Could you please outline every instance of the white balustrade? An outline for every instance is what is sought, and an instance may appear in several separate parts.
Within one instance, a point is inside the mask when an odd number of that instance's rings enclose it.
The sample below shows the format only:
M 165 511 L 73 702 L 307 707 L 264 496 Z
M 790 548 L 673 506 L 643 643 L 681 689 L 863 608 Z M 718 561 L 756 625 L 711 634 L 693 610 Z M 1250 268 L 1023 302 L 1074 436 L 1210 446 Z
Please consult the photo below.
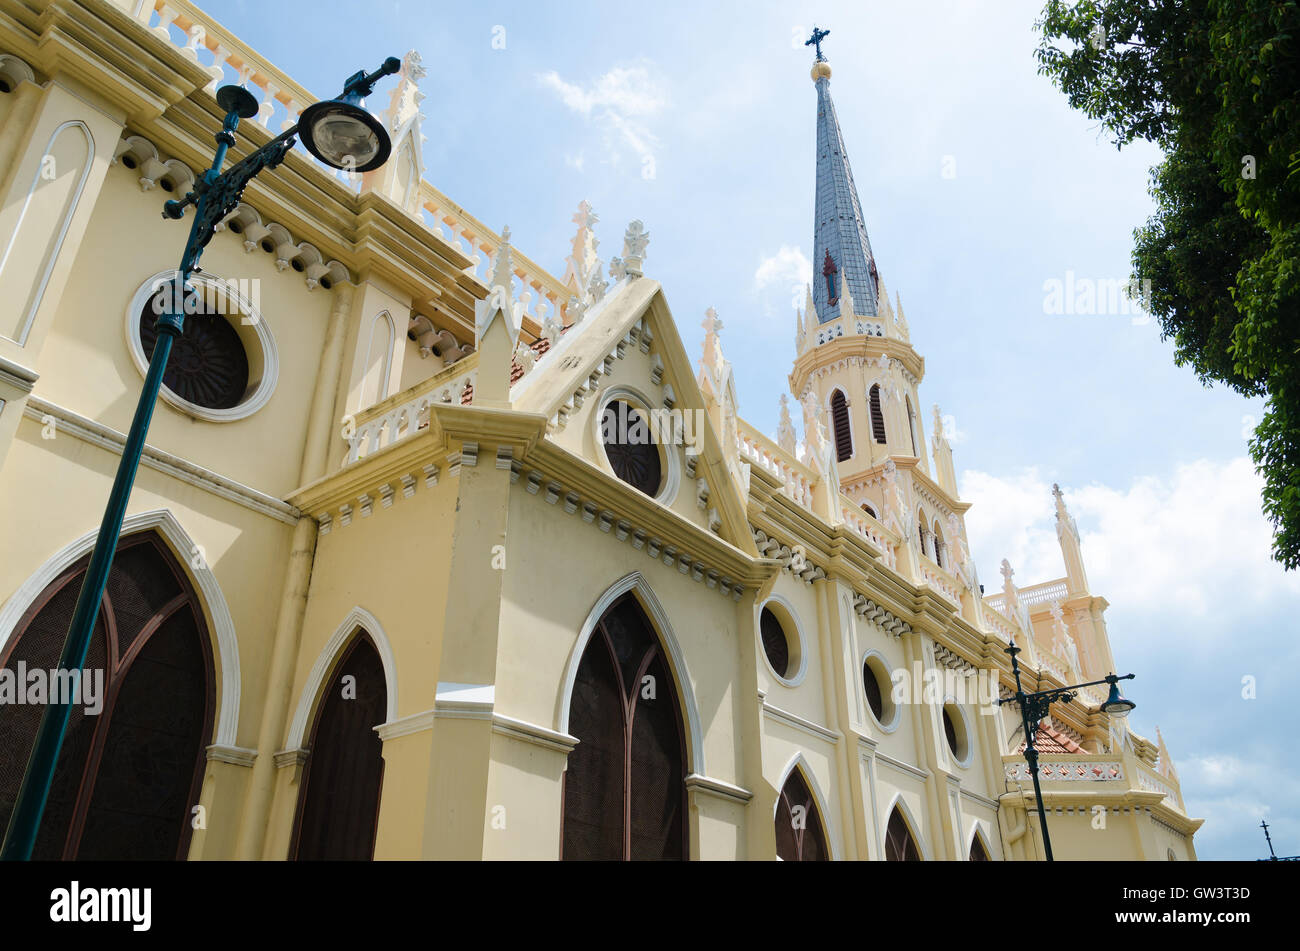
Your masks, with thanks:
M 355 462 L 416 433 L 428 423 L 430 407 L 436 403 L 459 404 L 466 384 L 472 384 L 477 374 L 477 359 L 467 358 L 446 371 L 440 373 L 414 388 L 406 399 L 394 405 L 380 404 L 359 414 L 354 429 L 346 437 L 349 447 L 345 465 Z M 468 360 L 473 366 L 461 367 Z

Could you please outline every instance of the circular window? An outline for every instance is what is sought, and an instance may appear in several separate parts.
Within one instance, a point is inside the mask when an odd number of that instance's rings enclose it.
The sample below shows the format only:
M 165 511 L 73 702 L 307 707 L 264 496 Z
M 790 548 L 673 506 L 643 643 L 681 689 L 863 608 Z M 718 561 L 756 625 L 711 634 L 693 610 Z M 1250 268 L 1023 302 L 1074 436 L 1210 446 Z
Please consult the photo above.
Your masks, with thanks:
M 867 656 L 863 663 L 862 672 L 864 695 L 872 715 L 881 727 L 890 731 L 897 725 L 898 711 L 892 696 L 892 680 L 882 657 L 874 653 Z
M 163 385 L 183 400 L 208 409 L 228 409 L 238 405 L 248 389 L 249 365 L 243 345 L 233 326 L 221 315 L 196 312 L 186 315 L 181 335 L 174 342 L 163 379 Z M 146 360 L 151 360 L 157 343 L 157 309 L 153 298 L 142 308 L 138 332 Z
M 949 702 L 944 705 L 941 712 L 942 723 L 947 744 L 954 757 L 960 765 L 966 765 L 969 758 L 969 743 L 964 718 L 959 708 L 953 703 Z
M 779 620 L 770 608 L 764 607 L 760 616 L 760 631 L 765 655 L 774 672 L 783 679 L 787 677 L 790 665 L 790 653 L 789 646 L 785 633 Z
M 253 302 L 256 290 L 206 276 L 190 278 L 190 293 L 183 301 L 176 298 L 173 272 L 162 272 L 143 284 L 128 307 L 126 330 L 128 348 L 141 374 L 146 374 L 158 340 L 156 325 L 158 315 L 168 308 L 183 307 L 185 318 L 181 334 L 173 344 L 159 397 L 190 415 L 213 422 L 229 421 L 246 417 L 268 402 L 279 370 L 274 341 Z
M 623 481 L 649 496 L 657 496 L 663 484 L 663 468 L 659 450 L 654 441 L 651 428 L 641 413 L 623 400 L 613 400 L 606 405 L 601 418 L 601 435 L 606 455 L 615 474 Z

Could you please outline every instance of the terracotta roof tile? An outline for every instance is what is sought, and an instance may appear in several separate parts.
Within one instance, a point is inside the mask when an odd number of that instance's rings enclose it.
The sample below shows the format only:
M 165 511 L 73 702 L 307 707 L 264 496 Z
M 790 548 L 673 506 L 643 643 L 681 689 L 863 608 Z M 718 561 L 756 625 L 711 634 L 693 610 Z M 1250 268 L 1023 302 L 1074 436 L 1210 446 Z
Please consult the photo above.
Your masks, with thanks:
M 1066 735 L 1045 724 L 1040 722 L 1035 737 L 1035 748 L 1039 754 L 1082 754 L 1087 752 L 1079 744 Z M 1022 743 L 1019 748 L 1018 752 L 1024 752 L 1026 744 Z

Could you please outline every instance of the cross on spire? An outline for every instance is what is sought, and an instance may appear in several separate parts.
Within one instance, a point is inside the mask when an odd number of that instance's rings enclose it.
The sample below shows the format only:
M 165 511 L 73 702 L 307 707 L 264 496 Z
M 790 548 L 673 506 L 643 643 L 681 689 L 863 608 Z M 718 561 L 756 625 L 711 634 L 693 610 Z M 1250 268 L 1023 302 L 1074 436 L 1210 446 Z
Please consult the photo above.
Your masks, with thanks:
M 811 37 L 805 42 L 805 46 L 811 45 L 815 47 L 816 53 L 816 61 L 820 62 L 825 60 L 820 47 L 820 45 L 823 39 L 829 35 L 830 30 L 823 30 L 814 26 Z

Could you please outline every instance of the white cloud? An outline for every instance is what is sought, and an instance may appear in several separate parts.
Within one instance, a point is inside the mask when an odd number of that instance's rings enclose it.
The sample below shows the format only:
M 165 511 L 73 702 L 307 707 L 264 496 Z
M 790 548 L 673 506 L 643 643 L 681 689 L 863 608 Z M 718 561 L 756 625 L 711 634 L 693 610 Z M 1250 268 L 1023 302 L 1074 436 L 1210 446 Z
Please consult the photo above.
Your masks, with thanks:
M 1187 639 L 1206 641 L 1220 636 L 1225 622 L 1244 601 L 1258 610 L 1291 602 L 1300 594 L 1300 577 L 1283 571 L 1270 557 L 1271 528 L 1260 512 L 1260 481 L 1249 459 L 1243 457 L 1220 463 L 1204 460 L 1178 465 L 1171 477 L 1141 476 L 1124 488 L 1093 484 L 1079 488 L 1063 487 L 1069 509 L 1079 525 L 1090 588 L 1131 617 L 1159 615 L 1164 619 L 1144 636 L 1168 640 L 1170 647 Z M 1065 574 L 1056 534 L 1050 482 L 1036 467 L 1005 477 L 967 470 L 962 479 L 962 497 L 975 503 L 966 519 L 971 545 L 983 573 L 994 572 L 1002 557 L 1008 558 L 1016 572 L 1015 580 L 1021 587 Z M 983 579 L 991 591 L 1002 587 L 995 572 Z
M 799 246 L 782 245 L 776 254 L 762 258 L 754 275 L 755 286 L 758 291 L 772 286 L 787 287 L 801 291 L 812 280 L 812 265 Z
M 566 107 L 590 121 L 603 131 L 608 161 L 617 164 L 624 150 L 631 150 L 643 164 L 659 147 L 659 141 L 649 127 L 648 120 L 661 112 L 669 101 L 664 83 L 648 65 L 613 68 L 590 84 L 582 85 L 566 81 L 554 69 L 538 76 L 541 85 L 555 92 Z

